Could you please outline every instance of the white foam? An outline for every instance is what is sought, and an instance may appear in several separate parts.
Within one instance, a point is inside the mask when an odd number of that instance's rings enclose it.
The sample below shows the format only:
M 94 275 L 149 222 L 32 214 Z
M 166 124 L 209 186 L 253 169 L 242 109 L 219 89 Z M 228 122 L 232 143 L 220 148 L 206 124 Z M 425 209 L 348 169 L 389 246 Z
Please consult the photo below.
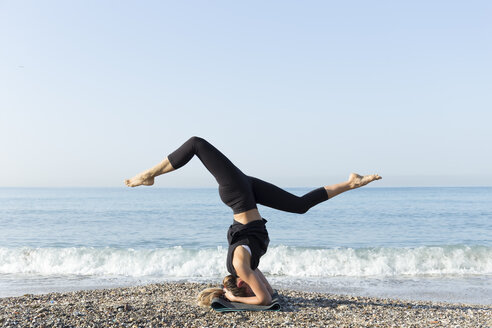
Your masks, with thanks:
M 355 277 L 381 276 L 386 277 L 412 276 L 443 275 L 492 275 L 492 248 L 480 246 L 457 246 L 435 247 L 401 248 L 363 248 L 359 249 L 347 248 L 325 249 L 303 249 L 281 246 L 271 248 L 262 261 L 262 267 L 271 274 L 283 276 L 304 277 L 332 277 L 336 276 Z
M 364 277 L 377 276 L 386 277 L 492 275 L 492 248 L 484 246 L 460 246 L 401 248 L 364 248 L 358 249 L 348 248 L 320 249 L 277 246 L 269 248 L 268 253 L 260 260 L 260 270 L 269 275 L 292 277 Z M 225 264 L 226 250 L 221 247 L 197 250 L 178 247 L 148 250 L 144 249 L 126 249 L 81 247 L 77 248 L 0 248 L 0 274 L 53 276 L 59 275 L 112 276 L 177 278 L 182 277 L 218 277 L 227 274 Z
M 118 275 L 139 277 L 144 276 L 156 276 L 160 275 L 172 277 L 199 276 L 216 276 L 225 272 L 225 264 L 224 260 L 226 251 L 221 248 L 201 250 L 194 250 L 177 247 L 163 249 L 147 250 L 81 247 L 79 248 L 28 248 L 16 249 L 0 248 L 0 273 L 7 274 L 67 275 L 92 275 L 97 276 Z

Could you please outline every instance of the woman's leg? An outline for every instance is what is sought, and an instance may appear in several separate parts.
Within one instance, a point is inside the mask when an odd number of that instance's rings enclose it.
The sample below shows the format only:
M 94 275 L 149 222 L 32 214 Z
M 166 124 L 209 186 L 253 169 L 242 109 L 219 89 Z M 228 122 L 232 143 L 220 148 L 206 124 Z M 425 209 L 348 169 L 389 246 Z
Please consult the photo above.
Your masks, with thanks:
M 240 170 L 224 155 L 212 145 L 202 138 L 192 137 L 188 141 L 175 151 L 168 156 L 169 161 L 176 170 L 184 165 L 195 155 L 200 159 L 203 164 L 214 177 L 219 185 L 219 194 L 222 201 L 233 210 L 234 214 L 242 213 L 252 209 L 257 208 L 249 178 Z
M 235 214 L 241 213 L 256 208 L 256 203 L 289 212 L 304 213 L 317 204 L 346 191 L 360 187 L 372 181 L 382 179 L 377 175 L 360 176 L 352 173 L 348 181 L 314 190 L 301 197 L 292 194 L 280 188 L 259 179 L 246 176 L 225 156 L 218 150 L 204 139 L 197 137 L 192 137 L 160 163 L 152 168 L 141 173 L 131 179 L 125 180 L 126 184 L 131 187 L 142 185 L 152 185 L 156 176 L 170 172 L 183 166 L 187 163 L 196 155 L 215 178 L 219 185 L 219 193 L 223 202 L 232 208 Z
M 251 177 L 254 195 L 257 203 L 279 210 L 288 212 L 301 214 L 307 212 L 309 209 L 317 204 L 327 200 L 328 196 L 326 190 L 323 188 L 318 188 L 300 197 L 290 193 L 270 183 L 253 177 Z
M 256 203 L 249 178 L 243 173 L 225 156 L 218 150 L 204 139 L 197 137 L 192 137 L 176 150 L 170 154 L 165 160 L 153 168 L 144 172 L 129 180 L 124 181 L 128 186 L 132 187 L 140 185 L 152 185 L 154 181 L 155 176 L 178 169 L 186 164 L 196 155 L 207 169 L 215 178 L 219 185 L 219 193 L 221 200 L 233 210 L 234 214 L 242 213 L 256 208 Z
M 173 171 L 180 168 L 189 162 L 195 155 L 201 160 L 204 165 L 215 178 L 220 185 L 230 185 L 246 177 L 231 161 L 218 150 L 204 139 L 197 137 L 192 137 L 160 163 L 153 167 L 137 175 L 131 179 L 125 180 L 126 185 L 132 187 L 143 185 L 152 185 L 156 176 Z
M 223 185 L 233 183 L 235 179 L 241 178 L 244 174 L 224 155 L 216 148 L 204 139 L 199 137 L 192 137 L 176 150 L 168 155 L 168 159 L 174 169 L 178 169 L 186 164 L 196 155 L 207 169 L 216 179 L 219 185 Z
M 260 204 L 283 211 L 302 214 L 306 212 L 312 207 L 326 200 L 342 193 L 365 185 L 372 181 L 381 179 L 380 175 L 372 175 L 362 176 L 352 173 L 348 181 L 324 187 L 318 188 L 300 197 L 292 194 L 272 184 L 256 178 L 251 178 L 256 201 Z
M 134 187 L 142 185 L 146 185 L 149 186 L 154 184 L 154 178 L 159 175 L 173 171 L 174 169 L 170 162 L 169 163 L 168 157 L 161 162 L 152 168 L 138 174 L 134 177 L 130 179 L 125 180 L 125 184 L 130 187 Z
M 375 174 L 362 176 L 354 173 L 352 173 L 349 177 L 348 181 L 324 187 L 327 193 L 329 198 L 332 198 L 339 194 L 349 190 L 355 189 L 364 186 L 373 181 L 377 180 L 382 179 L 379 175 Z

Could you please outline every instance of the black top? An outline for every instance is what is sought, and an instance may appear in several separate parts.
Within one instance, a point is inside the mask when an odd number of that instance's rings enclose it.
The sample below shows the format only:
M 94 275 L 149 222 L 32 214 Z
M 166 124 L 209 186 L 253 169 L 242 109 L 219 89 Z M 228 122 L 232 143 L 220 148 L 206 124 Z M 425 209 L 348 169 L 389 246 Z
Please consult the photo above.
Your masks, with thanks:
M 234 250 L 237 246 L 244 245 L 248 245 L 251 250 L 251 269 L 254 270 L 258 267 L 260 258 L 262 256 L 266 253 L 268 246 L 270 240 L 268 234 L 265 224 L 267 220 L 264 219 L 252 221 L 244 225 L 234 220 L 233 224 L 229 227 L 227 235 L 228 243 L 229 245 L 227 259 L 227 270 L 233 275 L 237 277 L 237 274 L 232 263 Z

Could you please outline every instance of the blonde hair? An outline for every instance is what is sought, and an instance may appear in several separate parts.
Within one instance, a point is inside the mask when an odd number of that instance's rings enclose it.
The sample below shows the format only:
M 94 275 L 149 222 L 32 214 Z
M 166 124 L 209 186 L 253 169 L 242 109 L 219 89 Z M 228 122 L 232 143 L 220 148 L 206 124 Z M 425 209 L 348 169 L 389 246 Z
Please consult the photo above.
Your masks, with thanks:
M 210 306 L 214 298 L 222 296 L 224 292 L 222 288 L 207 288 L 199 293 L 198 298 L 197 296 L 198 305 L 205 307 Z M 240 296 L 244 297 L 248 295 L 247 294 L 245 287 L 237 287 L 237 278 L 232 275 L 227 275 L 223 280 L 223 286 L 228 290 L 235 296 Z
M 207 288 L 199 293 L 197 301 L 199 306 L 208 307 L 211 305 L 213 299 L 217 297 L 220 297 L 224 293 L 222 289 L 220 288 Z

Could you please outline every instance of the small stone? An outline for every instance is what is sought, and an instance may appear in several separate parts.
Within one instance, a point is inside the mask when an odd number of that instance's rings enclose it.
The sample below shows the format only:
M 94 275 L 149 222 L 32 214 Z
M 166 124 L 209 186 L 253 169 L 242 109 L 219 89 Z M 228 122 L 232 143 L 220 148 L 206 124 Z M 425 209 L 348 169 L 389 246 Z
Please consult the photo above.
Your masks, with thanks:
M 38 313 L 47 312 L 50 310 L 47 308 L 43 307 L 41 308 L 36 311 Z

